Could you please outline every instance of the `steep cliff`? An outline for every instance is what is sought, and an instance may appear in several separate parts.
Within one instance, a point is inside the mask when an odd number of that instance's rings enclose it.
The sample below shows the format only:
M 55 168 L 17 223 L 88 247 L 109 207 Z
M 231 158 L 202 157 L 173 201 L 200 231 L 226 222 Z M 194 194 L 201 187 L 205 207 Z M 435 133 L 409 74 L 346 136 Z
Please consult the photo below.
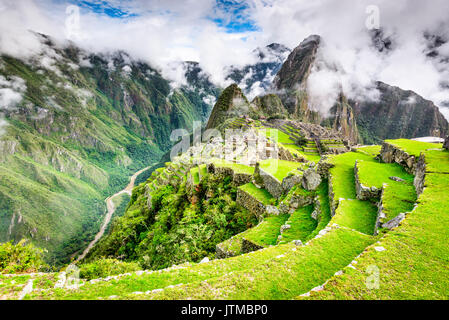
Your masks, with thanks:
M 363 140 L 367 143 L 378 143 L 381 139 L 404 138 L 409 138 L 429 136 L 445 137 L 449 132 L 449 125 L 447 121 L 433 102 L 425 99 L 412 91 L 407 91 L 381 82 L 377 82 L 377 88 L 380 93 L 380 97 L 378 101 L 351 101 L 355 112 L 355 116 Z
M 300 45 L 293 50 L 279 71 L 273 82 L 273 90 L 278 95 L 291 117 L 307 122 L 318 123 L 341 131 L 353 143 L 377 143 L 383 139 L 392 138 L 411 138 L 423 136 L 434 136 L 445 137 L 449 132 L 449 126 L 447 121 L 434 104 L 413 92 L 379 82 L 376 83 L 376 89 L 381 93 L 378 101 L 364 100 L 349 100 L 345 92 L 341 91 L 335 104 L 330 110 L 329 114 L 322 114 L 311 107 L 308 95 L 308 78 L 317 62 L 317 54 L 321 41 L 319 36 L 313 35 L 304 40 Z M 326 56 L 321 58 L 326 60 Z
M 250 104 L 240 88 L 236 84 L 232 84 L 224 90 L 218 99 L 214 106 L 210 116 L 207 124 L 206 129 L 218 128 L 225 120 L 233 117 L 237 117 L 245 115 L 249 115 L 253 112 L 250 112 L 252 108 Z

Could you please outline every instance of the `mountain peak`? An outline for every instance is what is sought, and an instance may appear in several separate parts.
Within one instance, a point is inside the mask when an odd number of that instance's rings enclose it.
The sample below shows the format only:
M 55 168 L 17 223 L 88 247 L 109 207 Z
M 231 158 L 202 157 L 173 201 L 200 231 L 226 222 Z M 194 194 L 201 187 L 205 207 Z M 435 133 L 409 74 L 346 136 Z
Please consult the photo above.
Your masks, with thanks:
M 317 35 L 311 35 L 305 39 L 292 51 L 274 79 L 273 85 L 276 90 L 287 89 L 292 89 L 303 83 L 309 74 L 314 61 L 315 61 L 316 53 L 320 44 L 321 38 Z

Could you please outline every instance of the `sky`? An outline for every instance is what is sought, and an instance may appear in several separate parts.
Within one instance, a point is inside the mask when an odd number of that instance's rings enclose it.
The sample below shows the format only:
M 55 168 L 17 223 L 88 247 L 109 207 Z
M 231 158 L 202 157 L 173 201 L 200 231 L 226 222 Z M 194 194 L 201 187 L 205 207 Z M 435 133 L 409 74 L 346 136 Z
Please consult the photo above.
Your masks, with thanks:
M 426 32 L 449 40 L 449 1 L 443 0 L 422 1 L 418 0 L 253 0 L 187 0 L 183 1 L 167 0 L 115 0 L 105 1 L 19 0 L 0 0 L 0 52 L 24 58 L 39 53 L 42 48 L 30 30 L 51 35 L 63 43 L 69 39 L 85 49 L 96 52 L 124 50 L 137 59 L 143 59 L 159 69 L 167 78 L 178 79 L 176 62 L 189 60 L 198 61 L 214 82 L 221 85 L 226 84 L 223 69 L 231 65 L 243 66 L 255 62 L 254 49 L 275 42 L 294 48 L 304 39 L 314 33 L 322 37 L 318 63 L 310 78 L 310 93 L 318 108 L 326 109 L 341 87 L 351 97 L 368 97 L 376 100 L 376 93 L 372 88 L 373 81 L 382 81 L 408 90 L 412 90 L 441 106 L 449 99 L 449 91 L 442 86 L 449 77 L 449 67 L 442 57 L 449 57 L 449 42 L 437 49 L 439 57 L 431 59 L 428 55 L 430 42 L 423 36 Z M 379 29 L 392 41 L 391 49 L 380 52 L 373 46 L 370 33 L 372 28 Z M 449 118 L 449 108 L 441 108 L 442 112 Z

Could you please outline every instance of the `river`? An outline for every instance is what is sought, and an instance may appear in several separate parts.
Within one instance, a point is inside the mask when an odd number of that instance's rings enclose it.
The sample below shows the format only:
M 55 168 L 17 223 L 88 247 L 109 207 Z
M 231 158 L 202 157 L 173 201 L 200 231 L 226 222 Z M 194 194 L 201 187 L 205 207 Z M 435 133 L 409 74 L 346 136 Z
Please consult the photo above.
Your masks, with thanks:
M 124 193 L 129 194 L 131 196 L 137 176 L 143 172 L 149 169 L 152 165 L 137 172 L 131 177 L 130 182 L 124 189 L 105 199 L 107 207 L 107 213 L 99 231 L 83 252 L 74 262 L 78 262 L 84 258 L 92 248 L 104 234 L 105 231 L 116 209 L 112 199 Z

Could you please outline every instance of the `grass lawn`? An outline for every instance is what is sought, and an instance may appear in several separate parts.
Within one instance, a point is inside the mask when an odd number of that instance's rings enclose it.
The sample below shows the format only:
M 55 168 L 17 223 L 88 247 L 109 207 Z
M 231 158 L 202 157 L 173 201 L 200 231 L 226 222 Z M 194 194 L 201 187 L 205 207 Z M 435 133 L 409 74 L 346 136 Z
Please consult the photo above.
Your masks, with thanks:
M 251 195 L 259 201 L 265 205 L 269 205 L 274 198 L 272 196 L 266 189 L 260 189 L 256 187 L 253 183 L 249 183 L 238 187 L 242 190 L 246 192 Z
M 254 172 L 254 167 L 247 166 L 243 164 L 239 164 L 230 162 L 222 159 L 213 159 L 212 162 L 215 166 L 220 167 L 232 168 L 233 169 L 235 173 L 241 173 L 248 174 L 252 175 Z
M 442 144 L 441 143 L 439 144 L 423 142 L 415 141 L 407 139 L 398 139 L 394 140 L 385 140 L 385 143 L 386 142 L 397 147 L 411 155 L 414 155 L 415 157 L 419 157 L 420 153 L 428 149 L 442 148 Z
M 374 235 L 374 229 L 377 217 L 377 206 L 368 201 L 352 200 L 342 200 L 336 210 L 336 213 L 332 220 L 333 223 L 350 228 L 369 235 Z
M 349 152 L 346 153 L 330 157 L 330 161 L 336 166 L 330 169 L 332 177 L 333 190 L 335 195 L 334 199 L 338 200 L 339 198 L 350 199 L 356 199 L 355 181 L 354 172 L 355 160 L 362 160 L 372 162 L 376 162 L 371 156 L 358 152 Z
M 298 209 L 292 214 L 286 223 L 292 227 L 284 231 L 282 235 L 282 242 L 289 242 L 295 240 L 300 240 L 304 242 L 308 239 L 309 235 L 314 231 L 317 226 L 317 221 L 310 216 L 314 209 L 313 205 L 309 205 Z
M 324 236 L 314 240 L 306 246 L 295 247 L 263 263 L 257 264 L 250 269 L 235 272 L 201 282 L 196 282 L 172 288 L 167 288 L 161 292 L 144 295 L 128 295 L 124 298 L 135 299 L 262 299 L 290 299 L 303 293 L 323 283 L 336 272 L 348 264 L 369 245 L 375 241 L 375 237 L 369 236 L 350 230 L 340 228 L 332 230 Z M 249 255 L 256 255 L 257 252 Z
M 242 237 L 253 242 L 259 245 L 264 246 L 274 245 L 277 243 L 277 239 L 280 233 L 280 227 L 286 222 L 289 217 L 290 216 L 287 214 L 276 216 L 269 216 L 264 218 L 264 221 L 257 226 L 248 230 Z
M 191 174 L 193 178 L 193 183 L 196 184 L 194 185 L 199 184 L 200 180 L 199 178 L 198 167 L 195 167 L 190 170 L 190 174 Z
M 266 217 L 263 221 L 256 226 L 243 232 L 238 234 L 227 240 L 219 244 L 222 249 L 233 252 L 236 256 L 242 254 L 241 249 L 242 242 L 242 238 L 249 240 L 254 243 L 264 247 L 276 245 L 278 237 L 280 233 L 280 228 L 286 221 L 289 217 L 288 213 L 283 215 Z
M 89 299 L 108 298 L 109 296 L 116 295 L 122 297 L 133 292 L 139 291 L 143 292 L 149 290 L 164 288 L 170 285 L 184 284 L 195 282 L 203 281 L 210 278 L 219 277 L 229 273 L 250 269 L 290 250 L 295 245 L 289 244 L 271 247 L 251 253 L 230 258 L 213 260 L 208 263 L 196 264 L 186 264 L 174 269 L 170 269 L 158 270 L 138 276 L 134 274 L 115 280 L 107 282 L 91 283 L 87 283 L 76 290 L 52 289 L 48 291 L 34 292 L 27 296 L 27 298 L 38 299 L 63 299 L 68 300 Z M 2 281 L 1 274 L 0 281 Z
M 400 213 L 404 213 L 412 210 L 416 199 L 416 192 L 413 184 L 414 176 L 406 172 L 403 167 L 395 163 L 390 164 L 371 162 L 360 161 L 358 164 L 359 172 L 359 177 L 363 185 L 370 187 L 374 186 L 379 189 L 385 184 L 386 184 L 382 199 L 384 209 L 383 212 L 385 213 L 387 221 L 395 217 Z M 400 177 L 406 181 L 403 182 L 397 182 L 388 178 L 392 176 Z
M 381 145 L 374 145 L 370 146 L 366 146 L 358 148 L 357 149 L 358 152 L 364 153 L 368 155 L 373 156 L 373 157 L 379 154 L 381 149 Z
M 381 190 L 383 183 L 385 183 L 394 185 L 402 183 L 389 179 L 389 177 L 395 176 L 403 179 L 407 182 L 413 184 L 414 176 L 406 172 L 403 167 L 398 164 L 394 163 L 389 164 L 373 162 L 359 161 L 358 166 L 359 178 L 362 184 L 368 187 L 372 187 L 373 186 Z
M 289 161 L 276 159 L 266 159 L 268 160 L 264 160 L 260 161 L 260 168 L 261 168 L 265 171 L 271 174 L 278 180 L 279 180 L 281 183 L 284 178 L 288 176 L 288 173 L 302 166 L 300 163 L 296 162 Z

